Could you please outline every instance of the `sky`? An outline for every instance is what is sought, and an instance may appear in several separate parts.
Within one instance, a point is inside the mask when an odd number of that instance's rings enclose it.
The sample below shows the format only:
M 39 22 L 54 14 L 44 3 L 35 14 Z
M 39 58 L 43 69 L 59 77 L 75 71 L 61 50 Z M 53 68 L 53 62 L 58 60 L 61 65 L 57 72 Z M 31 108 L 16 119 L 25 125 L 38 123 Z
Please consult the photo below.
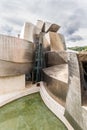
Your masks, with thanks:
M 61 33 L 64 35 L 66 43 L 66 45 L 70 47 L 73 46 L 82 46 L 87 45 L 87 0 L 0 0 L 0 34 L 4 34 L 13 36 L 17 36 L 21 31 L 24 22 L 31 22 L 34 24 L 36 23 L 38 19 L 41 20 L 50 22 L 55 23 L 61 26 L 59 33 Z

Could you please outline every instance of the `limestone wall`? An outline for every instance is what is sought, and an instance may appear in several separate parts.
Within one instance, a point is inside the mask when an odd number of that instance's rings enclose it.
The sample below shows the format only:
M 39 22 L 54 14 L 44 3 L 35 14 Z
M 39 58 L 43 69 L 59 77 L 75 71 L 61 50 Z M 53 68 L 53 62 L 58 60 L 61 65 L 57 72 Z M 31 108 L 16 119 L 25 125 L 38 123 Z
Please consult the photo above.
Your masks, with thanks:
M 69 123 L 64 116 L 64 114 L 65 108 L 62 106 L 52 98 L 46 90 L 43 84 L 44 83 L 41 83 L 40 92 L 40 94 L 43 100 L 46 105 L 58 118 L 64 123 L 68 130 L 75 130 L 73 128 Z
M 73 53 L 69 53 L 69 85 L 66 101 L 66 106 L 65 110 L 66 108 L 65 115 L 66 117 L 75 129 L 76 130 L 86 130 L 87 128 L 87 110 L 83 109 L 82 106 L 82 96 L 81 85 L 81 81 L 80 77 L 81 79 L 80 73 L 81 69 L 80 71 L 79 63 L 78 59 L 77 54 Z
M 16 91 L 19 90 L 19 91 L 25 88 L 25 75 L 20 75 L 18 76 L 7 77 L 1 78 L 0 76 L 0 95 L 3 94 Z

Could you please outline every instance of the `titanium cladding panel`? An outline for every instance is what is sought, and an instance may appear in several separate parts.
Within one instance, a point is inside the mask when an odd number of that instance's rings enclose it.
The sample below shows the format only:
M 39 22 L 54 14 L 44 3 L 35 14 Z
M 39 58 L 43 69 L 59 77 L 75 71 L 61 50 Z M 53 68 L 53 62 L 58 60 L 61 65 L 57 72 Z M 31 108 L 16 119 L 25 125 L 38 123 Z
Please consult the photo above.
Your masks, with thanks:
M 32 60 L 34 49 L 34 44 L 29 42 L 28 41 L 13 37 L 8 36 L 0 35 L 0 59 L 7 61 L 16 62 L 21 63 L 32 62 Z
M 7 76 L 17 75 L 21 74 L 25 74 L 31 71 L 32 70 L 33 62 L 34 45 L 35 44 L 28 42 L 28 41 L 13 37 L 6 36 L 2 35 L 0 35 L 0 77 Z

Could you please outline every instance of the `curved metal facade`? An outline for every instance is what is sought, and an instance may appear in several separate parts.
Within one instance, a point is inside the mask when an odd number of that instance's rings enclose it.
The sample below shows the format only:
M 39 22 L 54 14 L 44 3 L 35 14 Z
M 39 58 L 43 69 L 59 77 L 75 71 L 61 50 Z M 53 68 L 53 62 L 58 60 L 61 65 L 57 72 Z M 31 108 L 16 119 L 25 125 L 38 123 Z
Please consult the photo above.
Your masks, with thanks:
M 24 74 L 31 71 L 33 62 L 34 46 L 34 44 L 25 40 L 13 37 L 2 35 L 0 35 L 0 76 L 8 76 L 15 75 Z
M 2 35 L 0 35 L 0 59 L 7 61 L 15 62 L 20 63 L 32 62 L 32 60 L 34 49 L 34 44 L 28 41 L 21 39 L 13 37 Z

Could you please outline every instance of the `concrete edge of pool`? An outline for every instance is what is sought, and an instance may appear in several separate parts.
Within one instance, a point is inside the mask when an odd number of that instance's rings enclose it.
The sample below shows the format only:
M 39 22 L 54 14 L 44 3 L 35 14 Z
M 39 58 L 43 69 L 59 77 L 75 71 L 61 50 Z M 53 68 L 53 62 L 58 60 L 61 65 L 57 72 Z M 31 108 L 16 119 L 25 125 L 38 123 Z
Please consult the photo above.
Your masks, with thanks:
M 38 92 L 40 93 L 42 99 L 47 107 L 61 120 L 67 128 L 69 130 L 74 130 L 74 129 L 67 120 L 64 116 L 64 114 L 65 108 L 62 106 L 52 98 L 46 90 L 43 84 L 43 82 L 39 83 L 42 85 L 39 87 L 38 87 L 35 85 L 32 86 L 34 87 L 27 88 L 23 90 L 17 92 L 6 94 L 0 96 L 0 107 L 8 103 L 24 96 Z

